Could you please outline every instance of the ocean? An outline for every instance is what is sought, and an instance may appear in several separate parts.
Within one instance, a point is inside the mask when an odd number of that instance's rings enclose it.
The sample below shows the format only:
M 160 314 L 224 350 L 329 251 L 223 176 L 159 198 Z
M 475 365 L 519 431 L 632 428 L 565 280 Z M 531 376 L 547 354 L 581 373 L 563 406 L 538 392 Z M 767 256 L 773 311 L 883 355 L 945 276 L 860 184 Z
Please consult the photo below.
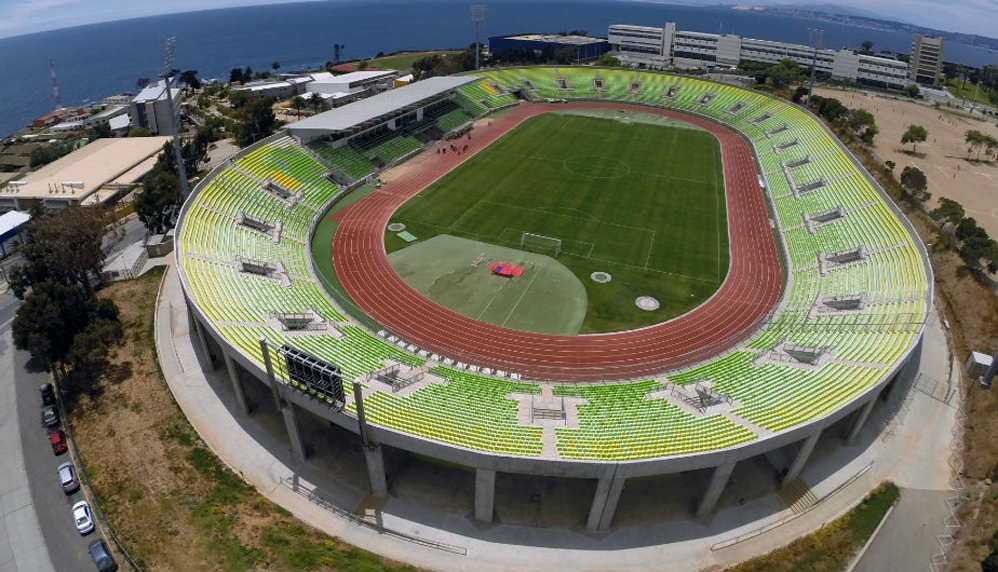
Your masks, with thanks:
M 124 92 L 135 92 L 137 78 L 154 78 L 163 64 L 166 37 L 177 37 L 174 68 L 198 70 L 200 78 L 228 79 L 231 68 L 249 66 L 256 70 L 270 70 L 272 61 L 279 61 L 283 72 L 320 68 L 333 57 L 333 44 L 344 44 L 343 59 L 374 57 L 375 53 L 469 46 L 474 42 L 474 27 L 470 20 L 470 3 L 451 0 L 332 0 L 325 2 L 246 7 L 151 17 L 84 26 L 0 40 L 0 135 L 9 134 L 30 123 L 32 119 L 54 108 L 48 60 L 55 60 L 62 105 L 82 105 Z M 592 36 L 605 36 L 610 23 L 662 26 L 667 21 L 676 21 L 678 29 L 731 34 L 807 44 L 807 28 L 824 28 L 827 48 L 857 47 L 866 39 L 874 41 L 874 50 L 910 51 L 911 35 L 733 9 L 630 1 L 503 0 L 487 3 L 487 17 L 481 29 L 482 38 L 516 33 L 585 30 Z M 996 63 L 998 54 L 962 44 L 946 43 L 945 60 L 976 66 Z

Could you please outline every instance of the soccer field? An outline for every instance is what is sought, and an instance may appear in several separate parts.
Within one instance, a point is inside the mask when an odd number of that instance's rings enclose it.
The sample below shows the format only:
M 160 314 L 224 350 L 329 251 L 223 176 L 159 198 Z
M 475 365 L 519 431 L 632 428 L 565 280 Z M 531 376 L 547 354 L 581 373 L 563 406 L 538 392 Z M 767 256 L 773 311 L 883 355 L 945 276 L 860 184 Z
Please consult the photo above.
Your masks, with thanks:
M 391 218 L 421 239 L 446 234 L 517 248 L 524 232 L 559 238 L 562 242 L 560 260 L 586 285 L 589 305 L 581 333 L 627 329 L 658 323 L 688 311 L 708 298 L 722 284 L 728 268 L 728 247 L 722 167 L 718 143 L 710 133 L 684 125 L 678 127 L 642 121 L 635 112 L 602 118 L 574 114 L 549 113 L 528 120 L 405 204 Z M 633 302 L 638 296 L 654 296 L 662 306 L 651 312 L 638 309 Z M 390 253 L 406 245 L 392 233 L 386 234 L 386 245 Z M 608 272 L 613 280 L 602 285 L 589 278 L 596 271 Z

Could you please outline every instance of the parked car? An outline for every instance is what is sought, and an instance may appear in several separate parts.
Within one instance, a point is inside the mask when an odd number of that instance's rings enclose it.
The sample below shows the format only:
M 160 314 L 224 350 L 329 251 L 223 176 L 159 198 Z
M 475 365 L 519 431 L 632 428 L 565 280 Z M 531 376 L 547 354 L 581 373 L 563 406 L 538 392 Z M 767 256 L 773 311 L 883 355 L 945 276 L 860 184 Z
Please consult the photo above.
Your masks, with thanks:
M 50 383 L 45 383 L 40 386 L 40 392 L 42 400 L 43 405 L 54 405 L 56 400 L 55 399 L 55 394 L 53 385 Z
M 60 420 L 58 411 L 54 405 L 50 405 L 42 408 L 41 415 L 42 423 L 47 427 L 52 427 L 58 425 Z
M 74 504 L 72 508 L 72 514 L 78 532 L 82 535 L 88 534 L 94 530 L 95 526 L 92 516 L 90 507 L 88 502 L 84 500 Z
M 99 572 L 114 572 L 119 568 L 110 553 L 106 544 L 103 539 L 98 539 L 91 542 L 88 546 L 88 552 L 96 567 Z
M 63 490 L 66 495 L 71 494 L 79 489 L 79 484 L 74 465 L 70 462 L 64 462 L 58 466 L 58 473 Z
M 66 452 L 68 447 L 65 434 L 61 429 L 57 429 L 49 434 L 51 444 L 54 454 L 59 455 Z

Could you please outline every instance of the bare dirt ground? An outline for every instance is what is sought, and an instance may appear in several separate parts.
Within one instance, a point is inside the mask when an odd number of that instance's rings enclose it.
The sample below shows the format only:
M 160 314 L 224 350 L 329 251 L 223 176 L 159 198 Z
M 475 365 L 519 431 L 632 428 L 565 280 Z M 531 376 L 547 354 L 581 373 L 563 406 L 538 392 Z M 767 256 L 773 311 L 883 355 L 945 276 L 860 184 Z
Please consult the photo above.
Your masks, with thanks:
M 99 382 L 96 398 L 82 397 L 70 413 L 76 442 L 80 449 L 87 476 L 113 529 L 126 549 L 146 572 L 201 570 L 271 570 L 277 572 L 296 570 L 363 570 L 367 572 L 411 571 L 416 569 L 398 566 L 302 525 L 287 512 L 269 502 L 228 469 L 206 448 L 174 401 L 157 363 L 153 339 L 154 306 L 162 274 L 158 273 L 134 280 L 116 283 L 100 291 L 100 296 L 116 300 L 125 334 L 124 343 L 115 350 L 109 374 Z
M 891 160 L 896 163 L 895 173 L 899 175 L 905 166 L 915 166 L 924 172 L 928 180 L 928 190 L 934 196 L 929 206 L 934 209 L 937 197 L 947 197 L 963 205 L 968 217 L 972 217 L 993 237 L 998 237 L 998 162 L 976 162 L 977 153 L 968 154 L 968 147 L 965 141 L 966 131 L 974 129 L 998 138 L 998 126 L 982 119 L 971 119 L 923 104 L 873 95 L 864 95 L 860 92 L 826 89 L 815 89 L 817 96 L 838 98 L 847 108 L 863 108 L 874 114 L 880 132 L 875 138 L 874 150 L 883 161 Z M 925 127 L 928 133 L 927 141 L 916 145 L 917 154 L 911 154 L 911 145 L 900 145 L 901 137 L 911 123 Z

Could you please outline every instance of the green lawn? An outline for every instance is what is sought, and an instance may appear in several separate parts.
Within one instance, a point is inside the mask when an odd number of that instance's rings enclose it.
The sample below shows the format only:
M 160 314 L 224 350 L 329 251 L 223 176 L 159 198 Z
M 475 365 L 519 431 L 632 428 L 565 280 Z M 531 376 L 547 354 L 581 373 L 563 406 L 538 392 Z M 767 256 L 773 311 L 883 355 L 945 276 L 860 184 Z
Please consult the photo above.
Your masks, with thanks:
M 728 247 L 722 167 L 718 143 L 713 136 L 703 130 L 627 120 L 552 113 L 530 119 L 402 206 L 391 221 L 401 222 L 420 239 L 446 234 L 517 248 L 523 231 L 561 238 L 563 251 L 558 260 L 572 271 L 586 287 L 589 305 L 581 333 L 623 330 L 662 322 L 685 312 L 706 300 L 723 283 L 728 267 Z M 633 302 L 639 296 L 652 296 L 660 301 L 661 309 L 650 312 L 638 309 Z M 385 238 L 389 252 L 405 248 L 406 244 L 390 232 Z M 613 275 L 610 283 L 600 285 L 589 278 L 593 271 L 605 271 Z

